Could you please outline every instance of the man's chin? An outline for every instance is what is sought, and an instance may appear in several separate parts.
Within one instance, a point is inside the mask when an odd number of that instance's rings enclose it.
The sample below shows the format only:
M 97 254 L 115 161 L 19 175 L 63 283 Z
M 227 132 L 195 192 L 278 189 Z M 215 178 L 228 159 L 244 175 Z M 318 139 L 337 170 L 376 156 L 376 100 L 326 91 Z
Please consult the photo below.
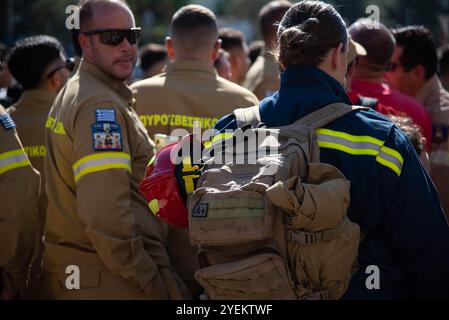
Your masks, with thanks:
M 121 69 L 120 67 L 120 70 L 113 70 L 113 72 L 111 74 L 114 78 L 122 82 L 127 80 L 132 76 L 133 72 L 133 68 L 129 69 Z

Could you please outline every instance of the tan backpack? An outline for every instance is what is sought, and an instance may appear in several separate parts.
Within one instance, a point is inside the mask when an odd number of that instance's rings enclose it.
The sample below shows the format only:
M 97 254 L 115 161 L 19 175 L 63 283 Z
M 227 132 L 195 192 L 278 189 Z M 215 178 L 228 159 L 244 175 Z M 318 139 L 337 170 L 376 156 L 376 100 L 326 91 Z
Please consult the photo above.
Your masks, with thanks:
M 206 161 L 197 189 L 188 199 L 190 237 L 193 244 L 199 246 L 198 259 L 201 268 L 194 276 L 204 288 L 209 299 L 264 299 L 340 299 L 345 292 L 355 268 L 360 236 L 359 226 L 349 220 L 346 214 L 350 199 L 350 183 L 337 168 L 320 162 L 316 130 L 359 108 L 341 104 L 331 104 L 289 126 L 278 128 L 257 128 L 260 122 L 258 107 L 235 110 L 238 128 L 253 126 L 244 131 L 247 141 L 234 141 L 232 148 L 216 148 L 213 156 Z M 267 147 L 277 150 L 274 154 L 259 151 Z M 255 164 L 248 164 L 248 160 L 255 155 Z

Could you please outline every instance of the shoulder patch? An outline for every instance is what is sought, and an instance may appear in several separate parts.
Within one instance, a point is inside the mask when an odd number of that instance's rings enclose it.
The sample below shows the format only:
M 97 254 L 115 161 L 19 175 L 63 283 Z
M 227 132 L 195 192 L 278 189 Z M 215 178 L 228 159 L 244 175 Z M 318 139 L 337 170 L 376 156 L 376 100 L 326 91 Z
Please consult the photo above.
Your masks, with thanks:
M 113 109 L 109 109 L 103 108 L 105 109 L 96 109 L 96 121 L 99 122 L 105 122 L 112 123 L 116 122 L 115 110 Z
M 9 114 L 2 114 L 4 115 L 0 115 L 0 121 L 5 130 L 8 130 L 16 128 L 16 125 L 12 118 L 11 118 Z
M 92 127 L 93 147 L 95 151 L 122 151 L 122 139 L 121 128 L 119 124 L 115 123 L 94 123 Z

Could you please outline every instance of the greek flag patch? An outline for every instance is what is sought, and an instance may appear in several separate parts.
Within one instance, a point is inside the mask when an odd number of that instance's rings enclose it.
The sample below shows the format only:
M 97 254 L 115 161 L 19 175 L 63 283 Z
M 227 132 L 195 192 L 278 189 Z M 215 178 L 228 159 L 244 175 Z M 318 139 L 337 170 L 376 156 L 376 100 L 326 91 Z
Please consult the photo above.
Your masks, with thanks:
M 114 109 L 97 109 L 96 112 L 96 122 L 105 122 L 112 123 L 116 122 L 115 111 Z
M 0 121 L 2 124 L 5 130 L 8 130 L 16 128 L 16 124 L 15 123 L 10 116 L 11 115 L 5 114 L 0 116 Z

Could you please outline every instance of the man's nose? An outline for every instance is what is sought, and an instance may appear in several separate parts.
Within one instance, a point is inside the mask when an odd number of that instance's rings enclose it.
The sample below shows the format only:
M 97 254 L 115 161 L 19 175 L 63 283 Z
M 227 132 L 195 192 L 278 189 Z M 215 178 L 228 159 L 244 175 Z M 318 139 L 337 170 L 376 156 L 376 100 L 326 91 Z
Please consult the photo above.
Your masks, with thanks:
M 119 46 L 121 51 L 130 51 L 132 49 L 133 45 L 131 45 L 126 37 L 125 37 L 121 44 Z

